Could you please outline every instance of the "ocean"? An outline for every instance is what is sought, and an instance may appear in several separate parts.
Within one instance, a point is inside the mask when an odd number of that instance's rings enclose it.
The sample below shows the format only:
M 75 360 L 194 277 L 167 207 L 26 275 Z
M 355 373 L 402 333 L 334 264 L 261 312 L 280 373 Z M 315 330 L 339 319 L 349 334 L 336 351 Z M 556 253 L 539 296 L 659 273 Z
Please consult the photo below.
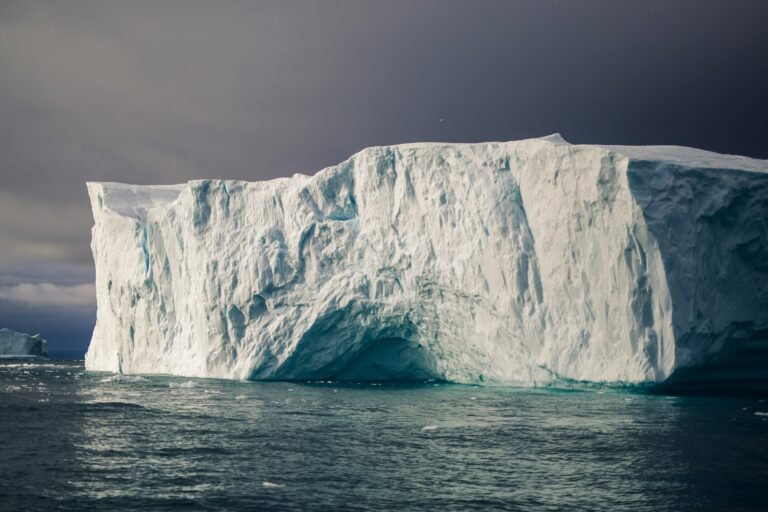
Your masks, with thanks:
M 768 402 L 765 398 L 741 396 L 667 396 L 630 388 L 515 389 L 426 382 L 402 384 L 318 382 L 249 382 L 163 377 L 127 377 L 84 371 L 82 361 L 0 362 L 0 511 L 88 510 L 92 511 L 153 510 L 355 511 L 360 510 L 433 511 L 497 510 L 544 511 L 768 510 Z

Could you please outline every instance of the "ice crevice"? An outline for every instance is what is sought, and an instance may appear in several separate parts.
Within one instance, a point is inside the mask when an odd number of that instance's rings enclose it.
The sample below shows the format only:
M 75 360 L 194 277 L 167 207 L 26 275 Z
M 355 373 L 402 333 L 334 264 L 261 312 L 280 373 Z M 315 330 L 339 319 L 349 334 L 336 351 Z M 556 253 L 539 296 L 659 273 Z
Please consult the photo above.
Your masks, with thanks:
M 96 267 L 98 316 L 86 362 L 88 369 L 242 379 L 326 379 L 375 380 L 443 379 L 456 382 L 540 385 L 557 378 L 607 382 L 658 382 L 697 374 L 695 369 L 718 365 L 742 371 L 768 350 L 768 162 L 670 146 L 634 147 L 572 145 L 557 135 L 522 141 L 475 144 L 409 144 L 365 149 L 342 163 L 311 175 L 258 182 L 199 180 L 176 186 L 140 186 L 109 183 L 88 183 L 95 222 L 92 245 Z M 765 366 L 758 363 L 752 377 L 760 379 Z

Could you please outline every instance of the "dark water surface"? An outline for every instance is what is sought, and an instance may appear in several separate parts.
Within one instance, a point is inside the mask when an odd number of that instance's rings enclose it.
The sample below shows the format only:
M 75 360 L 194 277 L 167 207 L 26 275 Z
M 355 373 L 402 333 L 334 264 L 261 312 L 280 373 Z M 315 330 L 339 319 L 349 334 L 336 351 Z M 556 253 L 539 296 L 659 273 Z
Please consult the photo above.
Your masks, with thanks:
M 0 510 L 417 510 L 421 511 L 472 510 L 768 510 L 768 402 L 760 398 L 708 397 L 668 397 L 616 391 L 560 391 L 483 388 L 430 383 L 408 386 L 275 383 L 255 383 L 157 377 L 138 379 L 84 372 L 81 362 L 0 363 Z

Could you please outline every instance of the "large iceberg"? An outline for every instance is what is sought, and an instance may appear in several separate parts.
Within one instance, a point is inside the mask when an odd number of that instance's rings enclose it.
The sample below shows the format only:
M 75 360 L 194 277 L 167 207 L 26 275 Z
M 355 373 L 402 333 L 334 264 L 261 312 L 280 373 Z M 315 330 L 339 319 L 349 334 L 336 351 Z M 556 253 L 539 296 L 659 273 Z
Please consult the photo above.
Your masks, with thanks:
M 0 358 L 35 357 L 46 357 L 48 354 L 48 348 L 47 343 L 39 334 L 31 335 L 15 331 L 5 328 L 0 328 Z
M 635 147 L 572 145 L 555 136 L 514 142 L 471 144 L 412 144 L 364 149 L 344 162 L 309 176 L 301 175 L 261 182 L 201 180 L 175 186 L 139 186 L 110 183 L 88 183 L 95 222 L 92 245 L 96 267 L 97 321 L 86 359 L 87 369 L 241 379 L 443 379 L 456 382 L 538 385 L 558 378 L 610 382 L 660 382 L 682 368 L 692 368 L 768 346 L 768 161 L 671 146 Z

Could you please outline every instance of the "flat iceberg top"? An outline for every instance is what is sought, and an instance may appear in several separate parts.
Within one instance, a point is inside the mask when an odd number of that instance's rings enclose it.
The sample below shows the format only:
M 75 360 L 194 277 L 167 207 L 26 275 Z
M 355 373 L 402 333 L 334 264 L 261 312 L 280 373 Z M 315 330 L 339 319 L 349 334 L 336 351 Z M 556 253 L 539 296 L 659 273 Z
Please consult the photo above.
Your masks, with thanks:
M 679 146 L 638 146 L 600 145 L 606 149 L 621 154 L 633 160 L 637 160 L 657 162 L 664 162 L 690 168 L 739 170 L 768 173 L 768 160 L 757 159 L 736 155 L 727 155 L 694 148 Z
M 481 152 L 485 149 L 496 150 L 507 148 L 527 152 L 534 152 L 544 146 L 584 148 L 592 147 L 607 150 L 637 161 L 663 162 L 688 168 L 738 170 L 754 172 L 768 173 L 768 160 L 764 160 L 735 155 L 726 155 L 694 148 L 679 146 L 644 146 L 571 144 L 558 133 L 546 136 L 515 141 L 475 143 L 451 143 L 435 142 L 407 143 L 390 146 L 375 146 L 364 149 L 351 156 L 350 159 L 385 147 L 397 150 L 432 154 L 467 149 Z M 104 206 L 116 213 L 141 220 L 146 217 L 147 210 L 154 207 L 165 205 L 175 200 L 183 189 L 189 184 L 208 180 L 193 180 L 187 183 L 171 185 L 138 185 L 110 182 L 87 182 L 89 189 L 100 189 Z M 294 179 L 307 179 L 307 175 L 297 174 L 292 178 L 278 178 L 251 183 L 279 182 Z M 248 182 L 247 180 L 227 180 L 231 181 Z
M 29 335 L 31 334 L 16 331 L 6 328 L 0 328 L 0 336 L 5 337 L 25 337 L 37 339 L 43 339 L 40 334 Z
M 112 211 L 121 215 L 139 220 L 144 220 L 148 210 L 154 207 L 167 204 L 175 200 L 186 185 L 182 184 L 174 185 L 133 185 L 110 182 L 87 182 L 88 192 L 92 195 L 92 202 L 96 202 Z
M 662 162 L 693 168 L 714 168 L 760 172 L 768 172 L 768 161 L 744 156 L 723 154 L 691 147 L 668 145 L 650 145 L 642 146 L 620 145 L 590 144 L 573 144 L 564 139 L 558 132 L 550 135 L 536 138 L 502 142 L 466 143 L 448 143 L 438 142 L 416 143 L 407 143 L 391 146 L 394 149 L 406 149 L 414 151 L 434 152 L 444 150 L 471 148 L 478 150 L 483 148 L 538 149 L 544 145 L 560 147 L 601 148 L 624 156 L 632 160 Z M 361 151 L 361 153 L 377 147 L 372 147 Z

